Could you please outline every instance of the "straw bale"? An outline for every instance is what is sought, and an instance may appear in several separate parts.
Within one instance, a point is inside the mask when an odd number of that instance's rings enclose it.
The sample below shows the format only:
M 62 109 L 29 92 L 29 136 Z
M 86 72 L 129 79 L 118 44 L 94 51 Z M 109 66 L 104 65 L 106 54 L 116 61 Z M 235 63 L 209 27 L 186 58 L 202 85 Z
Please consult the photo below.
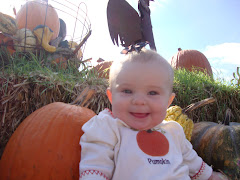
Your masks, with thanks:
M 110 104 L 105 93 L 107 87 L 107 83 L 102 85 L 93 85 L 86 82 L 79 84 L 77 84 L 71 89 L 65 84 L 58 82 L 50 83 L 47 85 L 43 82 L 49 81 L 49 77 L 37 74 L 39 75 L 34 75 L 36 80 L 27 79 L 23 77 L 12 76 L 0 77 L 0 88 L 0 101 L 1 99 L 0 108 L 0 158 L 2 154 L 4 149 L 4 148 L 8 141 L 11 136 L 20 123 L 29 115 L 33 112 L 41 107 L 46 105 L 50 103 L 59 101 L 61 102 L 70 103 L 74 101 L 83 90 L 87 87 L 91 90 L 95 89 L 94 90 L 91 95 L 94 95 L 88 101 L 84 100 L 87 96 L 82 98 L 84 105 L 91 109 L 96 113 L 98 113 L 106 107 L 110 108 Z
M 30 73 L 27 77 L 17 75 L 0 73 L 0 151 L 0 158 L 4 149 L 4 148 L 12 134 L 21 122 L 29 115 L 36 110 L 50 103 L 60 101 L 58 102 L 70 103 L 77 99 L 82 92 L 82 96 L 78 103 L 87 107 L 93 110 L 97 114 L 105 108 L 112 109 L 105 92 L 108 85 L 107 79 L 90 76 L 82 81 L 78 81 L 73 85 L 67 81 L 63 83 L 57 79 L 58 74 L 53 72 L 48 74 L 36 71 Z M 174 100 L 173 105 L 177 105 L 183 108 L 193 103 L 206 98 L 212 97 L 216 99 L 216 102 L 210 104 L 192 111 L 187 115 L 195 122 L 204 121 L 221 122 L 224 118 L 226 109 L 230 108 L 232 113 L 231 121 L 240 122 L 240 96 L 239 89 L 234 89 L 231 91 L 215 89 L 212 87 L 205 87 L 204 91 L 195 87 L 190 87 L 183 83 L 183 84 L 174 84 L 174 92 L 176 93 L 176 97 Z M 189 88 L 192 93 L 186 93 Z M 87 87 L 88 91 L 84 93 Z

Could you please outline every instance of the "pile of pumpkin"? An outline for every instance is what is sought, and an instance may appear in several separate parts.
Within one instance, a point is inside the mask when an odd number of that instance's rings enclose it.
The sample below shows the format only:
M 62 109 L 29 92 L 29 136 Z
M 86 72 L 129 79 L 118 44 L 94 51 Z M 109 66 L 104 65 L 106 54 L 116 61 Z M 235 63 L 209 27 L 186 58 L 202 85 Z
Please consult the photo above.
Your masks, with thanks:
M 0 163 L 0 180 L 13 179 L 59 179 L 79 179 L 79 165 L 81 150 L 79 143 L 80 138 L 83 133 L 81 129 L 82 125 L 96 114 L 90 109 L 72 104 L 68 104 L 60 102 L 56 102 L 47 105 L 37 110 L 27 117 L 19 126 L 11 137 L 3 153 Z M 166 120 L 174 120 L 180 123 L 183 127 L 187 138 L 192 143 L 193 147 L 206 163 L 213 166 L 214 170 L 219 170 L 226 174 L 230 179 L 240 179 L 240 123 L 229 122 L 229 119 L 220 124 L 212 122 L 201 122 L 195 123 L 185 114 L 185 110 L 177 106 L 173 106 L 168 109 Z M 23 48 L 22 51 L 31 50 L 39 44 L 48 52 L 54 52 L 54 48 L 49 44 L 49 40 L 53 40 L 59 37 L 63 38 L 58 28 L 60 22 L 58 18 L 53 21 L 52 19 L 46 19 L 46 26 L 39 26 L 39 24 L 43 24 L 44 20 L 35 24 L 35 19 L 27 25 L 33 24 L 33 27 L 25 27 L 26 11 L 26 7 L 22 6 L 15 19 L 11 17 L 1 14 L 0 23 L 2 43 L 9 44 L 9 36 L 4 35 L 16 36 L 12 44 L 16 44 L 15 48 Z M 171 64 L 177 68 L 185 67 L 190 70 L 193 64 L 199 66 L 212 77 L 212 71 L 210 65 L 203 54 L 193 50 L 180 50 L 173 58 Z M 40 20 L 39 14 L 35 9 L 43 9 L 40 4 L 33 4 L 32 5 L 33 14 L 37 14 Z M 18 34 L 24 34 L 23 43 L 19 45 L 16 41 Z M 103 64 L 99 65 L 99 73 L 110 67 L 111 62 L 105 62 L 107 68 L 103 68 Z M 53 8 L 48 8 L 48 17 L 55 17 L 49 13 L 57 14 Z M 4 17 L 9 24 L 4 25 L 1 17 Z M 43 42 L 43 32 L 48 40 Z M 28 21 L 33 16 L 28 13 Z M 31 43 L 26 43 L 28 37 Z M 57 27 L 51 27 L 54 23 Z M 28 32 L 31 35 L 25 36 Z M 36 34 L 40 34 L 38 39 Z M 29 1 L 27 6 L 31 5 Z M 7 28 L 6 32 L 3 27 Z M 191 64 L 191 67 L 186 66 Z
M 195 50 L 183 50 L 180 48 L 178 48 L 178 52 L 172 57 L 171 62 L 171 66 L 175 69 L 179 69 L 183 68 L 189 71 L 200 71 L 206 74 L 211 77 L 213 76 L 212 69 L 210 64 L 208 60 L 204 54 L 199 51 Z M 112 63 L 112 61 L 101 61 L 94 68 L 93 66 L 93 71 L 97 73 L 99 78 L 109 78 L 109 69 Z
M 10 54 L 12 54 L 16 51 L 21 52 L 33 52 L 41 48 L 50 53 L 56 53 L 48 56 L 48 60 L 53 63 L 57 63 L 61 62 L 66 68 L 67 59 L 69 58 L 69 54 L 73 54 L 74 51 L 77 47 L 78 49 L 76 53 L 78 58 L 82 58 L 82 53 L 80 48 L 76 42 L 64 40 L 66 36 L 66 24 L 62 19 L 58 17 L 57 11 L 49 4 L 44 4 L 43 2 L 35 1 L 29 1 L 24 4 L 16 14 L 16 18 L 7 15 L 0 12 L 0 48 L 6 47 Z M 58 52 L 60 51 L 65 51 L 65 53 Z
M 81 153 L 81 148 L 79 144 L 79 140 L 83 133 L 81 129 L 82 125 L 96 114 L 91 109 L 76 105 L 77 102 L 70 104 L 59 102 L 49 104 L 37 110 L 27 117 L 19 126 L 11 137 L 3 153 L 0 163 L 0 180 L 13 179 L 33 179 L 37 180 L 48 179 L 79 179 L 79 164 Z M 239 166 L 240 158 L 240 124 L 227 121 L 221 124 L 210 122 L 199 122 L 194 124 L 192 120 L 185 114 L 186 110 L 182 109 L 178 106 L 171 106 L 168 110 L 166 120 L 174 120 L 178 122 L 183 126 L 186 136 L 191 142 L 194 148 L 202 158 L 216 170 L 220 170 L 232 179 L 240 179 L 240 170 Z M 87 98 L 84 100 L 78 98 L 84 105 L 93 94 L 93 90 L 84 90 L 80 96 Z

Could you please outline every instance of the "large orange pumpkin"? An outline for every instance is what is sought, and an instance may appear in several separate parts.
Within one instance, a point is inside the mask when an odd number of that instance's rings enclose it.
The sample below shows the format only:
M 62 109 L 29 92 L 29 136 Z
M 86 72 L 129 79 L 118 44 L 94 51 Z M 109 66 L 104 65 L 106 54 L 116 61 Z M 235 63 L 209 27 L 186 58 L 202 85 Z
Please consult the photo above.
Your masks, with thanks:
M 60 27 L 60 24 L 57 12 L 56 11 L 52 6 L 48 4 L 49 5 L 36 1 L 30 1 L 25 3 L 18 12 L 16 16 L 16 20 L 19 29 L 26 28 L 31 30 L 32 32 L 34 28 L 39 25 L 45 25 L 49 27 L 54 33 L 52 39 L 54 39 L 58 36 Z M 46 22 L 45 20 L 46 17 Z M 27 18 L 27 22 L 26 20 Z
M 10 180 L 14 179 L 21 180 L 47 180 L 54 179 L 58 180 L 73 179 L 79 180 L 79 170 L 80 154 L 81 148 L 79 144 L 80 137 L 83 133 L 81 129 L 82 125 L 96 114 L 93 111 L 87 108 L 74 105 L 67 104 L 60 102 L 56 102 L 47 105 L 35 111 L 22 122 L 11 137 L 3 153 L 0 163 L 0 180 Z
M 194 70 L 198 70 L 203 72 L 207 72 L 208 75 L 212 76 L 212 69 L 208 60 L 203 53 L 200 52 L 196 50 L 183 50 L 180 48 L 179 48 L 177 53 L 172 57 L 171 64 L 174 69 L 184 68 L 190 71 Z

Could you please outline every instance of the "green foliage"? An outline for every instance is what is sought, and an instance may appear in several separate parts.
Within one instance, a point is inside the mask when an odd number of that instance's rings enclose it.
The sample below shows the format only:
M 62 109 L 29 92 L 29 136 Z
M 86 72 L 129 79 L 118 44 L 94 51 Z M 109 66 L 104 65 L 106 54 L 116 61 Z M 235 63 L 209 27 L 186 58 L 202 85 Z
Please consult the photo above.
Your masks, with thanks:
M 235 85 L 239 87 L 240 87 L 240 67 L 237 67 L 237 71 L 233 73 L 233 78 L 231 82 L 232 82 L 233 85 L 235 81 Z
M 96 93 L 92 99 L 88 107 L 97 113 L 106 108 L 110 108 L 111 105 L 107 98 L 105 91 L 108 86 L 108 81 L 104 78 L 98 78 L 97 73 L 88 69 L 83 66 L 81 72 L 73 61 L 69 61 L 66 69 L 61 68 L 61 64 L 52 64 L 48 59 L 48 54 L 41 52 L 35 54 L 31 53 L 14 53 L 12 57 L 4 48 L 0 48 L 0 113 L 0 144 L 0 156 L 9 138 L 19 124 L 30 114 L 37 109 L 47 104 L 58 101 L 69 103 L 76 99 L 85 87 L 90 87 L 95 89 Z M 191 104 L 210 97 L 214 97 L 217 101 L 197 109 L 187 114 L 194 122 L 203 121 L 221 122 L 224 118 L 226 109 L 230 108 L 232 113 L 231 121 L 240 122 L 240 97 L 239 74 L 239 68 L 233 77 L 238 80 L 237 85 L 215 80 L 201 72 L 190 72 L 183 69 L 175 70 L 174 92 L 177 94 L 172 105 L 178 105 L 183 108 Z
M 65 93 L 69 95 L 62 97 L 62 101 L 69 102 L 74 99 L 71 95 L 75 90 L 77 86 L 81 86 L 84 84 L 90 86 L 96 86 L 107 87 L 109 82 L 102 78 L 98 78 L 96 72 L 92 71 L 87 68 L 85 68 L 81 71 L 73 64 L 70 61 L 66 69 L 61 68 L 61 64 L 57 65 L 52 64 L 47 59 L 47 54 L 43 53 L 34 54 L 30 53 L 26 54 L 17 53 L 10 57 L 3 49 L 0 53 L 0 61 L 1 69 L 0 77 L 5 80 L 2 86 L 4 92 L 7 93 L 8 82 L 15 78 L 19 77 L 29 83 L 36 84 L 42 88 L 39 88 L 41 95 L 50 91 L 53 91 L 61 86 L 61 94 Z M 183 108 L 192 103 L 211 97 L 215 98 L 217 102 L 204 106 L 188 114 L 195 122 L 202 121 L 208 121 L 219 122 L 224 119 L 226 109 L 230 108 L 232 112 L 232 119 L 230 120 L 240 122 L 240 114 L 239 110 L 240 108 L 239 101 L 240 103 L 239 67 L 236 73 L 234 73 L 234 77 L 238 83 L 236 84 L 230 84 L 220 80 L 215 80 L 204 73 L 198 71 L 190 72 L 184 69 L 175 70 L 174 92 L 176 93 L 176 97 L 174 100 L 173 105 L 178 105 Z M 99 112 L 100 110 L 97 104 L 92 104 L 93 110 Z M 100 93 L 103 97 L 103 99 L 107 99 L 105 94 L 105 90 L 103 87 Z M 105 102 L 104 105 L 110 106 L 109 102 Z M 99 100 L 94 99 L 94 103 Z M 23 80 L 17 80 L 22 82 Z
M 43 84 L 46 83 L 46 85 L 52 84 L 52 85 L 61 83 L 62 84 L 67 84 L 67 88 L 75 86 L 78 83 L 82 83 L 85 81 L 89 81 L 89 79 L 97 84 L 98 81 L 95 74 L 91 72 L 86 68 L 81 71 L 80 72 L 77 66 L 69 60 L 68 63 L 67 69 L 61 68 L 61 64 L 54 64 L 47 60 L 47 54 L 43 52 L 37 53 L 36 54 L 30 53 L 16 53 L 12 56 L 9 56 L 4 50 L 0 49 L 0 68 L 2 76 L 7 75 L 12 75 L 18 77 L 23 77 L 37 83 Z M 39 81 L 39 77 L 46 77 L 47 81 Z
M 240 88 L 232 85 L 230 85 L 223 81 L 215 80 L 207 75 L 201 72 L 195 71 L 196 72 L 191 72 L 184 69 L 175 70 L 175 74 L 174 91 L 176 93 L 176 97 L 173 103 L 174 105 L 178 105 L 183 108 L 190 104 L 210 97 L 214 97 L 217 101 L 213 103 L 200 108 L 188 114 L 194 121 L 194 122 L 203 121 L 221 122 L 224 119 L 227 108 L 231 108 L 232 114 L 231 121 L 240 122 L 240 113 L 239 108 L 240 110 Z

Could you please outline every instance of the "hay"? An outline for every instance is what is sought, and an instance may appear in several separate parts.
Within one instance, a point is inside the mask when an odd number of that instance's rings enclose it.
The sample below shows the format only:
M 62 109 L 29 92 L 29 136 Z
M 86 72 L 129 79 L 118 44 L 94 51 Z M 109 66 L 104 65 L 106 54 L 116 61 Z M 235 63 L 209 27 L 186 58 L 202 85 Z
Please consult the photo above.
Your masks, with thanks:
M 10 137 L 22 121 L 29 115 L 36 110 L 50 103 L 60 101 L 58 102 L 71 103 L 77 99 L 78 103 L 91 109 L 97 114 L 104 109 L 107 108 L 112 109 L 105 92 L 108 85 L 108 81 L 93 74 L 89 74 L 87 70 L 83 73 L 75 69 L 67 69 L 63 71 L 60 69 L 51 69 L 50 67 L 46 67 L 46 63 L 42 59 L 44 58 L 40 56 L 38 61 L 35 56 L 27 58 L 23 57 L 20 60 L 19 57 L 10 57 L 0 53 L 1 66 L 0 77 L 0 158 Z M 221 122 L 224 118 L 226 109 L 230 108 L 232 113 L 231 121 L 240 122 L 240 97 L 239 88 L 228 88 L 205 82 L 198 82 L 197 85 L 191 84 L 190 80 L 185 78 L 185 82 L 177 77 L 174 86 L 174 92 L 177 94 L 172 105 L 177 105 L 183 108 L 191 104 L 209 97 L 216 99 L 216 102 L 212 103 L 188 113 L 188 116 L 195 122 L 204 121 Z M 76 98 L 82 93 L 82 97 L 80 99 Z M 194 83 L 197 81 L 192 78 Z
M 0 76 L 0 97 L 1 101 L 0 108 L 0 158 L 9 139 L 13 133 L 22 121 L 29 115 L 36 110 L 50 103 L 59 101 L 62 102 L 69 103 L 73 102 L 84 89 L 88 88 L 90 92 L 94 89 L 94 93 L 92 97 L 89 101 L 85 102 L 84 99 L 88 97 L 83 97 L 82 100 L 83 102 L 78 103 L 86 106 L 91 109 L 96 113 L 98 113 L 106 107 L 110 108 L 110 104 L 105 93 L 108 83 L 102 84 L 93 85 L 86 82 L 77 83 L 72 89 L 70 84 L 58 82 L 51 83 L 52 81 L 46 76 L 39 74 L 35 73 L 33 78 L 29 78 L 16 76 L 12 75 L 10 76 L 5 74 Z

